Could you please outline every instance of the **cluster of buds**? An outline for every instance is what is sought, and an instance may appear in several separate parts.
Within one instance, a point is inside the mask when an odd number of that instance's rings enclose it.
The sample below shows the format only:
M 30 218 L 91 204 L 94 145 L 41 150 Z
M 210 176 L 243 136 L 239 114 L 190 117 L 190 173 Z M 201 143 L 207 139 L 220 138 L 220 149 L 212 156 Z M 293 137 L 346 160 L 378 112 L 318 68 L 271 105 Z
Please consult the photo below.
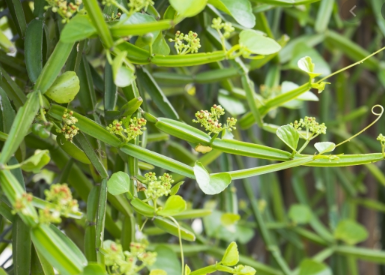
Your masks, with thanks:
M 28 215 L 27 207 L 26 207 L 27 205 L 32 203 L 33 196 L 32 195 L 32 194 L 27 193 L 23 193 L 21 197 L 17 198 L 13 206 L 14 211 L 13 209 L 14 214 L 19 213 L 21 213 L 25 215 Z
M 145 180 L 143 181 L 147 186 L 145 193 L 147 197 L 148 198 L 152 198 L 150 199 L 155 200 L 160 197 L 169 195 L 171 191 L 172 183 L 174 183 L 174 181 L 170 175 L 166 173 L 162 176 L 156 177 L 156 174 L 152 172 L 148 172 L 150 173 L 145 174 Z
M 136 138 L 137 136 L 142 135 L 144 130 L 146 130 L 145 126 L 147 121 L 143 118 L 139 118 L 135 117 L 131 119 L 124 118 L 123 121 L 114 120 L 110 125 L 106 127 L 109 132 L 117 135 L 123 138 L 124 141 L 127 142 L 131 140 Z
M 213 105 L 213 107 L 211 107 L 211 112 L 210 112 L 206 110 L 201 110 L 199 111 L 195 114 L 196 120 L 194 118 L 193 122 L 198 123 L 200 123 L 203 128 L 211 134 L 212 133 L 217 134 L 224 130 L 224 129 L 228 129 L 230 131 L 237 128 L 235 126 L 237 119 L 231 117 L 227 118 L 226 123 L 225 125 L 219 122 L 220 117 L 225 114 L 225 112 L 223 108 L 219 105 Z
M 130 251 L 123 251 L 122 247 L 121 245 L 109 240 L 106 241 L 104 241 L 102 250 L 104 257 L 105 265 L 109 267 L 114 273 L 121 274 L 131 275 L 138 274 L 139 271 L 145 267 L 151 266 L 155 263 L 157 255 L 155 252 L 146 252 L 146 244 L 142 243 L 130 243 Z M 140 261 L 141 263 L 140 265 L 136 264 Z
M 60 215 L 67 216 L 71 213 L 77 212 L 79 210 L 78 201 L 73 199 L 71 191 L 67 185 L 68 184 L 55 184 L 51 185 L 50 190 L 45 190 L 46 200 L 52 204 L 50 208 L 41 209 L 39 212 L 40 216 L 40 222 L 45 223 L 53 222 L 60 223 L 61 221 Z
M 326 134 L 326 130 L 327 128 L 324 123 L 320 124 L 316 121 L 315 117 L 305 117 L 304 119 L 300 119 L 299 121 L 296 120 L 295 122 L 290 124 L 292 126 L 297 130 L 301 131 L 302 129 L 305 130 L 309 133 L 312 135 L 308 138 L 315 136 L 314 137 L 319 135 L 320 134 Z
M 384 136 L 381 134 L 379 134 L 379 136 L 377 138 L 378 141 L 380 141 L 382 149 L 382 152 L 385 157 L 385 136 Z
M 187 34 L 184 34 L 179 31 L 177 31 L 175 35 L 175 39 L 169 39 L 170 42 L 175 42 L 174 46 L 176 50 L 179 55 L 183 55 L 189 53 L 197 53 L 200 47 L 201 47 L 200 40 L 197 33 L 191 31 Z
M 78 134 L 79 130 L 79 129 L 75 124 L 79 121 L 73 116 L 73 112 L 71 111 L 65 110 L 64 115 L 63 113 L 62 120 L 63 124 L 60 130 L 59 130 L 56 132 L 63 133 L 65 138 L 69 141 L 72 142 L 74 137 Z
M 214 29 L 215 29 L 221 34 L 221 30 L 222 28 L 224 32 L 223 35 L 224 38 L 229 38 L 231 34 L 235 30 L 231 23 L 226 22 L 222 23 L 222 19 L 218 17 L 219 18 L 214 18 L 212 21 L 212 25 L 210 26 Z
M 75 3 L 69 2 L 69 3 L 65 0 L 46 0 L 49 5 L 44 8 L 47 10 L 52 7 L 52 11 L 59 14 L 63 19 L 62 22 L 65 23 L 69 21 L 69 20 L 73 15 L 75 13 L 79 10 L 80 5 L 82 4 L 82 0 L 75 0 Z
M 147 10 L 148 6 L 153 6 L 154 4 L 155 3 L 151 0 L 131 0 L 129 4 L 128 2 L 128 6 L 132 12 L 133 11 L 138 12 L 142 10 L 142 9 Z

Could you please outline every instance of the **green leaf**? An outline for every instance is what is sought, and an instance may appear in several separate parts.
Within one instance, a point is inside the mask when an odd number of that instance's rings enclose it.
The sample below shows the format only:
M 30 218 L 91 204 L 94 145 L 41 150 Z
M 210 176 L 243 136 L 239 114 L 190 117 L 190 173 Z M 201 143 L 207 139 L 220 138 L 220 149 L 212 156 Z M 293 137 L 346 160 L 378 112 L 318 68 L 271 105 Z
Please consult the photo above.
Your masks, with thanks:
M 239 38 L 239 43 L 247 48 L 252 54 L 267 55 L 272 54 L 277 52 L 280 51 L 281 47 L 276 41 L 263 35 L 262 33 L 254 30 L 244 30 L 240 33 Z
M 47 91 L 45 95 L 56 102 L 62 104 L 71 102 L 75 97 L 78 93 L 80 89 L 79 80 L 75 72 L 71 71 L 67 71 L 58 77 L 52 85 Z
M 367 239 L 368 235 L 368 233 L 365 227 L 353 220 L 347 219 L 340 221 L 334 231 L 334 237 L 339 240 L 341 240 L 351 245 L 361 242 Z
M 176 183 L 171 189 L 171 191 L 170 195 L 176 195 L 179 190 L 180 186 L 185 182 L 183 181 Z
M 65 43 L 73 43 L 87 38 L 90 37 L 96 33 L 96 30 L 91 21 L 88 15 L 86 15 L 78 14 L 67 23 L 64 28 L 60 36 L 60 40 Z
M 186 208 L 186 203 L 184 199 L 181 196 L 177 195 L 171 195 L 167 200 L 164 206 L 161 210 L 157 211 L 158 214 L 162 216 L 172 216 L 175 214 L 177 214 L 185 210 Z
M 196 162 L 194 168 L 194 174 L 196 178 L 198 184 L 200 188 L 205 194 L 212 195 L 217 194 L 223 191 L 231 182 L 231 176 L 227 173 L 219 173 L 214 175 L 210 175 L 205 168 L 200 162 Z
M 179 237 L 179 233 L 178 228 L 174 222 L 173 222 L 168 219 L 161 217 L 158 216 L 154 218 L 154 225 L 159 228 L 170 234 L 175 235 L 173 236 Z M 195 237 L 194 233 L 180 226 L 180 228 L 181 238 L 188 241 L 195 241 L 196 237 Z
M 307 260 L 302 261 L 299 268 L 299 275 L 332 275 L 331 271 L 328 266 L 325 265 L 325 264 L 309 259 L 305 259 Z
M 299 133 L 290 125 L 285 125 L 278 128 L 276 134 L 282 141 L 294 151 L 296 151 L 298 145 L 299 137 Z
M 26 32 L 25 41 L 24 40 L 25 48 L 24 46 L 25 52 L 25 63 L 29 78 L 33 83 L 35 83 L 42 70 L 43 64 L 43 42 L 44 24 L 44 20 L 37 19 L 33 19 L 28 25 Z
M 221 10 L 230 15 L 240 24 L 246 28 L 253 28 L 255 25 L 256 19 L 252 11 L 252 6 L 249 0 L 240 0 L 236 1 L 232 0 L 209 0 L 208 3 L 211 4 L 218 9 Z
M 205 8 L 207 1 L 208 0 L 171 0 L 169 1 L 171 5 L 177 12 L 179 16 L 184 17 L 191 17 L 199 13 Z
M 317 142 L 319 143 L 315 143 L 314 146 L 320 154 L 321 154 L 334 151 L 335 147 L 335 143 L 331 142 Z
M 183 275 L 190 275 L 191 271 L 190 267 L 186 264 L 185 267 L 185 274 Z
M 221 223 L 225 226 L 229 226 L 234 225 L 239 219 L 240 221 L 240 215 L 233 213 L 224 213 L 221 217 Z
M 237 244 L 234 242 L 232 242 L 227 248 L 221 261 L 221 265 L 222 264 L 226 266 L 232 266 L 236 265 L 239 261 L 239 253 L 237 248 Z
M 37 150 L 33 153 L 35 154 L 29 158 L 22 163 L 21 167 L 24 171 L 38 173 L 41 169 L 41 168 L 48 164 L 50 160 L 49 151 L 47 150 Z
M 90 262 L 83 270 L 83 271 L 82 275 L 105 275 L 106 273 L 105 269 L 101 264 Z
M 236 272 L 236 273 L 233 274 L 240 275 L 254 275 L 256 272 L 257 271 L 253 268 L 249 266 L 246 266 L 240 265 L 235 268 Z
M 305 56 L 310 57 L 313 63 L 317 64 L 317 71 L 320 75 L 325 76 L 329 75 L 331 72 L 330 66 L 329 65 L 318 51 L 313 47 L 308 46 L 305 42 L 301 42 L 296 45 L 295 46 L 293 50 L 293 55 L 290 61 L 289 66 L 289 67 L 294 69 L 298 69 L 298 61 Z
M 109 193 L 115 196 L 128 192 L 129 192 L 130 177 L 127 173 L 119 171 L 119 172 L 114 173 L 110 178 L 107 183 L 107 189 Z
M 170 51 L 170 48 L 163 35 L 162 32 L 160 32 L 153 43 L 152 48 L 152 50 L 154 54 L 165 55 L 169 55 Z
M 128 86 L 133 82 L 135 78 L 133 69 L 128 67 L 123 64 L 127 54 L 125 51 L 121 52 L 115 57 L 113 61 L 112 68 L 114 80 L 115 85 L 119 87 L 124 87 Z
M 308 56 L 299 59 L 297 64 L 300 69 L 308 74 L 311 78 L 312 79 L 320 75 L 320 73 L 314 73 L 315 65 L 312 61 L 312 58 Z
M 163 270 L 159 269 L 155 269 L 151 270 L 151 271 L 149 275 L 167 275 L 167 272 Z
M 299 204 L 292 204 L 289 211 L 289 218 L 296 224 L 305 224 L 311 221 L 312 217 L 312 213 L 308 206 Z
M 307 91 L 303 93 L 296 97 L 296 100 L 305 101 L 319 101 L 319 99 L 314 93 L 310 91 Z M 300 86 L 290 81 L 283 81 L 281 87 L 281 93 L 286 93 L 296 89 Z
M 181 265 L 179 260 L 175 252 L 169 247 L 165 245 L 159 245 L 155 247 L 155 251 L 157 254 L 156 262 L 151 266 L 151 271 L 156 270 L 164 270 L 167 274 L 168 275 L 180 275 L 181 273 Z
M 229 93 L 225 90 L 221 89 L 220 88 L 218 97 L 218 101 L 223 108 L 229 113 L 234 116 L 237 116 L 245 113 L 246 109 L 243 103 L 238 99 L 234 98 L 234 97 L 229 95 Z

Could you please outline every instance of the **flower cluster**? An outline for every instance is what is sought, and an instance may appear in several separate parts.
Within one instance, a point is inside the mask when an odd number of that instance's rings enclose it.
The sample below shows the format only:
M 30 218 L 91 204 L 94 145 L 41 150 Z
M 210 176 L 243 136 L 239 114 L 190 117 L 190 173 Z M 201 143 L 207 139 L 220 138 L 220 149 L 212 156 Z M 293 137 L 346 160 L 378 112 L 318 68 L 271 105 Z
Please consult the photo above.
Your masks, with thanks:
M 63 19 L 62 22 L 64 23 L 68 22 L 71 17 L 72 17 L 74 13 L 78 11 L 80 6 L 83 2 L 80 0 L 75 0 L 75 3 L 68 2 L 65 0 L 46 0 L 49 5 L 44 8 L 47 10 L 52 7 L 52 11 L 59 14 Z
M 157 178 L 155 173 L 151 172 L 150 172 L 146 174 L 145 175 L 145 180 L 143 181 L 147 186 L 145 193 L 147 197 L 153 199 L 151 200 L 155 200 L 160 197 L 169 195 L 171 191 L 172 184 L 174 181 L 170 175 L 166 173 L 164 175 Z
M 143 9 L 146 10 L 147 10 L 148 6 L 150 6 L 154 5 L 154 2 L 151 0 L 131 0 L 129 4 L 128 2 L 128 7 L 132 10 L 138 12 Z
M 179 31 L 177 31 L 175 35 L 175 39 L 169 39 L 170 42 L 175 42 L 174 46 L 176 50 L 179 55 L 183 55 L 189 53 L 197 53 L 200 47 L 201 47 L 200 40 L 197 33 L 191 31 L 187 34 L 184 34 Z
M 73 116 L 73 112 L 71 111 L 65 110 L 65 111 L 62 117 L 63 125 L 60 130 L 57 130 L 58 133 L 63 133 L 65 138 L 69 141 L 72 142 L 74 137 L 78 134 L 79 130 L 79 129 L 75 124 L 79 121 Z
M 27 193 L 23 193 L 23 194 L 21 197 L 17 198 L 14 205 L 13 206 L 14 211 L 13 209 L 14 214 L 18 213 L 22 213 L 23 214 L 28 215 L 27 207 L 26 207 L 27 205 L 32 203 L 32 202 L 33 197 L 32 194 Z
M 194 118 L 193 122 L 202 124 L 200 125 L 205 128 L 205 130 L 209 132 L 209 134 L 213 133 L 216 134 L 220 133 L 222 130 L 227 129 L 230 131 L 237 128 L 235 126 L 237 119 L 228 117 L 225 125 L 219 122 L 220 117 L 225 114 L 225 112 L 223 108 L 219 105 L 213 105 L 213 107 L 211 107 L 211 112 L 210 112 L 206 110 L 201 110 L 199 111 L 195 114 L 196 120 Z
M 50 186 L 50 190 L 45 190 L 46 200 L 52 204 L 48 207 L 39 210 L 40 218 L 40 222 L 45 223 L 53 222 L 58 223 L 62 222 L 61 221 L 60 215 L 67 216 L 71 213 L 78 212 L 79 208 L 77 200 L 73 199 L 71 191 L 67 185 L 68 184 L 54 184 Z
M 296 120 L 295 122 L 290 124 L 292 126 L 297 130 L 301 131 L 302 129 L 307 131 L 307 137 L 305 137 L 305 139 L 309 139 L 309 138 L 317 136 L 320 134 L 326 134 L 326 130 L 327 128 L 324 123 L 320 124 L 316 121 L 315 117 L 307 117 L 307 115 L 304 119 L 300 119 L 299 121 Z M 311 134 L 309 137 L 309 133 Z
M 137 136 L 142 135 L 144 130 L 146 130 L 145 126 L 147 121 L 143 118 L 138 118 L 134 117 L 133 119 L 129 119 L 125 118 L 121 121 L 115 120 L 110 125 L 106 127 L 109 132 L 117 135 L 123 138 L 124 141 L 127 142 L 131 140 L 136 138 Z
M 219 18 L 215 18 L 212 20 L 212 24 L 211 26 L 212 28 L 217 30 L 220 34 L 221 33 L 220 30 L 222 29 L 224 30 L 223 37 L 225 38 L 229 38 L 231 34 L 235 30 L 231 23 L 226 22 L 222 23 L 222 19 L 218 17 Z
M 130 243 L 130 251 L 124 251 L 121 245 L 109 240 L 106 241 L 104 241 L 102 250 L 104 257 L 105 265 L 109 267 L 113 274 L 122 274 L 129 275 L 138 274 L 140 270 L 146 267 L 152 266 L 156 262 L 157 252 L 147 252 L 146 249 L 147 245 L 144 243 Z

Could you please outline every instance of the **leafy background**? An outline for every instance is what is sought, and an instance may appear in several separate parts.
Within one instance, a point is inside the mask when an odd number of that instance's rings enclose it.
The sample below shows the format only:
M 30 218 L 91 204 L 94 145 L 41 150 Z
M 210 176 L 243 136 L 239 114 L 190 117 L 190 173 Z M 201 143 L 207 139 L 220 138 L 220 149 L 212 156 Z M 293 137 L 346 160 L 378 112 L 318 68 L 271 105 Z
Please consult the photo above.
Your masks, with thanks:
M 261 274 L 385 274 L 385 260 L 383 232 L 385 204 L 383 163 L 355 167 L 337 168 L 298 167 L 241 181 L 235 181 L 221 194 L 213 196 L 204 195 L 193 180 L 186 179 L 178 193 L 195 208 L 215 208 L 211 216 L 186 222 L 198 231 L 197 243 L 185 243 L 184 247 L 190 267 L 200 268 L 219 259 L 230 241 L 237 240 L 242 262 L 255 268 Z M 353 21 L 344 5 L 332 0 L 324 0 L 310 4 L 305 1 L 292 2 L 275 0 L 263 1 L 214 1 L 196 16 L 184 20 L 174 28 L 163 32 L 166 39 L 173 38 L 176 30 L 197 32 L 201 40 L 201 52 L 211 52 L 217 47 L 209 27 L 212 18 L 220 15 L 235 26 L 236 30 L 251 28 L 262 31 L 285 45 L 279 53 L 264 61 L 256 60 L 246 62 L 250 69 L 249 75 L 259 96 L 265 98 L 273 97 L 290 82 L 300 85 L 307 81 L 307 75 L 298 69 L 297 62 L 301 57 L 310 56 L 316 65 L 316 72 L 327 75 L 361 59 L 382 47 L 385 33 L 385 21 L 381 15 L 381 1 L 348 1 L 357 5 L 356 16 Z M 241 119 L 249 111 L 248 102 L 243 91 L 239 70 L 229 71 L 229 77 L 217 79 L 212 75 L 204 75 L 214 69 L 233 68 L 232 62 L 222 61 L 201 66 L 169 68 L 148 65 L 144 66 L 151 76 L 150 81 L 139 65 L 136 71 L 140 95 L 146 99 L 148 111 L 156 116 L 163 114 L 161 100 L 152 94 L 156 83 L 182 120 L 191 125 L 195 112 L 219 103 L 232 115 L 239 119 L 238 129 L 234 134 L 237 139 L 287 150 L 286 146 L 273 133 Z M 374 119 L 369 109 L 376 104 L 385 105 L 383 95 L 385 82 L 383 54 L 379 53 L 361 65 L 336 75 L 321 94 L 313 93 L 319 98 L 316 102 L 296 100 L 268 113 L 263 122 L 282 126 L 307 115 L 315 116 L 328 127 L 328 133 L 317 140 L 340 142 L 363 128 Z M 12 101 L 2 100 L 1 131 L 8 134 L 15 113 L 25 100 L 25 94 L 31 90 L 38 76 L 32 74 L 46 63 L 59 39 L 64 26 L 57 14 L 48 11 L 36 21 L 33 7 L 45 5 L 43 1 L 26 1 L 8 0 L 0 2 L 0 28 L 10 37 L 17 50 L 15 55 L 9 55 L 0 50 L 1 97 Z M 102 123 L 107 115 L 102 111 L 106 103 L 104 80 L 105 62 L 103 46 L 98 38 L 92 38 L 77 46 L 82 54 L 80 59 L 74 47 L 65 68 L 75 70 L 80 80 L 80 92 L 71 105 L 76 111 Z M 43 140 L 30 133 L 17 156 L 31 155 L 36 148 L 50 150 L 53 161 L 38 174 L 24 174 L 27 190 L 40 198 L 50 182 L 68 181 L 85 211 L 86 198 L 78 188 L 79 176 L 90 186 L 100 181 L 93 168 L 76 162 L 68 166 L 69 156 L 50 139 Z M 148 127 L 147 148 L 188 164 L 205 158 L 205 164 L 213 173 L 263 165 L 271 162 L 229 155 L 214 151 L 206 155 L 196 154 L 188 143 L 161 133 L 149 123 Z M 158 251 L 161 264 L 171 260 L 167 274 L 179 274 L 177 252 L 178 240 L 167 234 L 158 235 L 159 231 L 150 223 L 145 229 L 154 250 Z M 380 152 L 380 145 L 375 139 L 384 128 L 384 119 L 355 139 L 337 149 L 335 153 L 357 153 Z M 15 241 L 16 227 L 2 216 L 1 220 L 0 249 L 4 258 L 13 238 L 13 247 L 24 247 L 26 243 Z M 84 251 L 84 224 L 71 219 L 66 219 L 59 227 Z M 113 149 L 107 149 L 93 140 L 93 146 L 113 172 L 120 170 L 123 162 Z M 109 208 L 110 214 L 120 227 L 124 225 L 124 217 L 113 207 Z M 169 5 L 169 1 L 159 0 L 154 2 L 156 9 L 162 16 Z M 116 106 L 121 107 L 128 99 L 128 91 L 120 88 Z M 105 229 L 106 239 L 116 237 L 109 228 Z M 14 248 L 14 264 L 23 260 Z M 156 49 L 167 54 L 168 48 L 164 43 Z M 233 45 L 239 42 L 235 34 L 228 42 Z M 5 261 L 10 273 L 15 272 L 10 261 Z M 304 152 L 314 154 L 315 150 L 310 146 Z M 129 42 L 141 45 L 135 37 Z M 40 51 L 35 45 L 43 40 Z M 245 182 L 251 183 L 252 189 L 246 187 Z M 162 173 L 161 169 L 155 167 L 155 172 Z M 67 169 L 77 170 L 69 174 Z M 40 63 L 32 62 L 37 59 L 41 59 Z

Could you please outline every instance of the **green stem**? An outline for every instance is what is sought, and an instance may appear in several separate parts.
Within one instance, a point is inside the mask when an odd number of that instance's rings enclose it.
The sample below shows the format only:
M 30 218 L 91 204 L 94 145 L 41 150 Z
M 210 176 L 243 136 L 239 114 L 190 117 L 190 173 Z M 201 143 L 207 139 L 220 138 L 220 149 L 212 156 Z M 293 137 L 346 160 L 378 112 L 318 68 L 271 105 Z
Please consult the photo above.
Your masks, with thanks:
M 304 150 L 309 143 L 310 141 L 310 139 L 307 139 L 303 145 L 297 152 L 299 154 Z
M 172 217 L 170 216 L 166 217 L 173 221 L 176 226 L 177 226 L 178 230 L 179 243 L 181 252 L 181 258 L 182 270 L 181 275 L 184 275 L 184 256 L 182 242 L 180 227 L 179 223 Z
M 363 63 L 364 61 L 377 54 L 384 50 L 385 50 L 385 47 L 382 48 L 366 57 L 363 59 L 353 64 L 339 70 L 327 76 L 316 82 L 316 84 L 318 84 L 331 77 L 342 72 L 355 66 Z

